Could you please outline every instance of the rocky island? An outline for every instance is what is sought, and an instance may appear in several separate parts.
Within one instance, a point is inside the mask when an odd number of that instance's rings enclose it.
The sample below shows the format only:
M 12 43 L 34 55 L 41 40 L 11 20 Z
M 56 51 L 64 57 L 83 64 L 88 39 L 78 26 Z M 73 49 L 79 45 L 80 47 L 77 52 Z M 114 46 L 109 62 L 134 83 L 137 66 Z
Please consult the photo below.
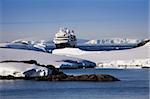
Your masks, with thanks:
M 34 60 L 22 61 L 11 60 L 7 60 L 5 61 L 1 61 L 0 63 L 16 63 L 31 64 L 36 66 L 36 68 L 35 67 L 27 71 L 16 71 L 12 72 L 12 75 L 0 75 L 0 79 L 3 80 L 18 80 L 16 79 L 28 80 L 45 81 L 97 81 L 102 82 L 106 81 L 104 82 L 116 81 L 120 81 L 119 79 L 114 77 L 110 75 L 104 74 L 98 74 L 78 75 L 74 76 L 76 75 L 68 75 L 64 73 L 57 68 L 56 68 L 52 65 L 42 65 L 38 63 Z M 18 73 L 23 76 L 14 76 Z M 44 67 L 42 68 L 37 68 L 38 67 Z M 45 68 L 47 69 L 42 69 Z M 21 72 L 22 74 L 20 74 Z M 42 72 L 42 76 L 41 74 Z M 46 71 L 43 71 L 44 70 Z
M 0 76 L 0 80 L 29 80 L 44 81 L 89 81 L 104 82 L 119 81 L 120 81 L 119 79 L 114 77 L 110 75 L 104 74 L 97 74 L 81 75 L 77 76 L 71 75 L 62 74 L 58 74 L 56 75 L 52 75 L 40 77 L 41 76 L 37 77 L 15 77 L 10 75 L 6 76 Z

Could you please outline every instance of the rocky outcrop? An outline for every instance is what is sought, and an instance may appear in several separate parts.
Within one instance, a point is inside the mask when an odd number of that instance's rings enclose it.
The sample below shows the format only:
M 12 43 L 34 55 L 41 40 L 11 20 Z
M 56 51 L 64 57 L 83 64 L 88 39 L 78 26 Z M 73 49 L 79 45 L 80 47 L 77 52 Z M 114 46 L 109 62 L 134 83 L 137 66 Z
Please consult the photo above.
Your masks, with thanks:
M 14 79 L 12 80 L 17 79 L 32 80 L 41 81 L 89 81 L 104 82 L 119 81 L 120 81 L 119 79 L 114 77 L 110 75 L 102 74 L 96 74 L 82 75 L 77 76 L 71 75 L 67 75 L 63 73 L 58 74 L 60 75 L 56 74 L 58 75 L 53 75 L 41 77 L 20 77 L 6 76 L 0 76 L 0 80 L 1 79 L 5 80 L 4 79 L 10 80 Z
M 150 39 L 143 41 L 139 43 L 135 46 L 135 48 L 138 47 L 143 46 L 147 43 L 150 42 Z
M 120 81 L 120 80 L 110 75 L 102 74 L 96 74 L 82 75 L 77 76 L 71 75 L 61 74 L 59 75 L 52 75 L 48 77 L 44 77 L 38 78 L 35 80 L 40 80 L 55 81 L 102 81 L 100 82 L 106 81 L 104 82 L 109 81 Z

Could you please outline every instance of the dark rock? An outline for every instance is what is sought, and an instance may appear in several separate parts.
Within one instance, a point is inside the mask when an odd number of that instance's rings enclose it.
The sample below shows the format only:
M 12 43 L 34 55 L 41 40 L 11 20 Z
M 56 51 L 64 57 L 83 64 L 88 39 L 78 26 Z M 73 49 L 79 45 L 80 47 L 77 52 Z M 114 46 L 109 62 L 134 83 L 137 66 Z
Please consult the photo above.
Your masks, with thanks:
M 72 75 L 67 75 L 63 73 L 61 74 L 56 75 L 52 75 L 41 77 L 19 77 L 9 76 L 11 75 L 7 76 L 0 76 L 0 79 L 8 79 L 6 80 L 14 79 L 12 80 L 17 79 L 32 80 L 43 81 L 92 81 L 105 82 L 116 81 L 120 81 L 120 80 L 110 75 L 102 74 L 97 74 L 83 75 L 76 76 Z
M 52 65 L 47 65 L 46 67 L 50 69 L 54 69 L 56 68 Z
M 5 79 L 9 80 L 10 79 L 14 79 L 14 76 L 9 75 L 7 76 L 0 76 L 0 79 Z
M 55 81 L 98 81 L 103 82 L 106 81 L 104 82 L 113 81 L 120 81 L 120 80 L 110 75 L 101 74 L 103 75 L 100 74 L 96 75 L 97 74 L 85 75 L 74 76 L 72 75 L 61 74 L 59 75 L 52 75 L 45 78 L 46 77 L 42 78 L 36 80 L 40 80 Z
M 150 39 L 143 41 L 137 44 L 135 47 L 139 47 L 144 45 L 149 42 L 150 42 Z
M 89 75 L 89 76 L 88 80 L 91 81 L 98 81 L 98 79 L 97 75 L 93 74 Z
M 26 71 L 23 73 L 25 76 L 26 77 L 34 77 L 36 73 L 36 70 L 35 69 L 31 69 L 31 70 Z
M 37 61 L 35 60 L 30 60 L 26 61 L 18 61 L 21 62 L 29 64 L 37 64 Z
M 75 81 L 75 77 L 72 75 L 67 75 L 66 79 L 63 80 L 65 81 Z
M 87 81 L 89 79 L 89 75 L 78 75 L 80 76 L 75 76 L 75 79 L 79 81 Z

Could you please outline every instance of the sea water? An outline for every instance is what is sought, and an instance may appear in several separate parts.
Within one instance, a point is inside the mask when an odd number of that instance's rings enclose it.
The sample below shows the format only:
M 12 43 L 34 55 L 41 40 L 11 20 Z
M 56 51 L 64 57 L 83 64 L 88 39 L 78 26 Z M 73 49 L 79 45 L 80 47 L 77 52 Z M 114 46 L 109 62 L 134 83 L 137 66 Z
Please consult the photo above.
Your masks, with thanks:
M 68 70 L 61 70 L 68 74 L 72 74 L 76 75 L 83 74 L 110 74 L 120 79 L 122 81 L 112 82 L 86 82 L 78 81 L 63 81 L 57 82 L 59 81 L 54 82 L 44 81 L 14 80 L 1 80 L 0 83 L 0 99 L 149 99 L 149 69 L 126 69 L 122 70 L 116 69 L 72 69 Z

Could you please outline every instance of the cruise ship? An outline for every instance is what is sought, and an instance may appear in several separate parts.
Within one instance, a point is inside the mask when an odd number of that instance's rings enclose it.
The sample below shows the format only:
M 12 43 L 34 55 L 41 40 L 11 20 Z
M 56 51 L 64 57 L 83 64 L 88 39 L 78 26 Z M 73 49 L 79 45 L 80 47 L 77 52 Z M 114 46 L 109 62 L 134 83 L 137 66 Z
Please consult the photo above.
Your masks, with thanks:
M 56 46 L 56 48 L 60 48 L 71 47 L 76 47 L 77 40 L 73 30 L 69 30 L 68 28 L 60 28 L 58 32 L 56 33 L 53 41 Z

